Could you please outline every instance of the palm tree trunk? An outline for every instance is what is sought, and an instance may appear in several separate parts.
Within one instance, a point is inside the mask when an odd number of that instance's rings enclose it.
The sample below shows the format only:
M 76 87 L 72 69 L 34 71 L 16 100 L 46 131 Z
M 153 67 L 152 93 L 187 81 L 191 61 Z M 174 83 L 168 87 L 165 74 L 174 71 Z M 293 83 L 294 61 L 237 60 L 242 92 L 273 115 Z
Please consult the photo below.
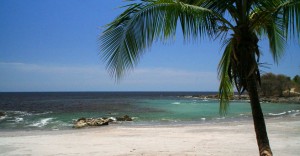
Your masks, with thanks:
M 260 156 L 271 156 L 273 155 L 270 147 L 264 119 L 263 113 L 261 107 L 257 90 L 257 83 L 255 78 L 255 74 L 251 74 L 253 75 L 246 79 L 247 83 L 247 89 L 250 99 L 252 112 L 254 124 L 254 128 L 255 128 L 257 142 L 259 149 Z

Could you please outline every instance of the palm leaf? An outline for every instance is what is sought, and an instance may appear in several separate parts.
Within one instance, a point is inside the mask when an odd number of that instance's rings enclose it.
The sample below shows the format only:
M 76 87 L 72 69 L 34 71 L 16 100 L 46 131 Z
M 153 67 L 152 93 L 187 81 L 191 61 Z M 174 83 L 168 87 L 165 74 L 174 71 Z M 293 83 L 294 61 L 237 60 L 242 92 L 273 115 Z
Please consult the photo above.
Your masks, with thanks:
M 297 37 L 299 44 L 300 42 L 300 2 L 299 0 L 288 0 L 278 6 L 276 11 L 277 15 L 278 16 L 282 17 L 282 22 L 285 28 L 285 32 L 287 38 L 289 36 L 292 37 Z
M 101 49 L 104 60 L 107 61 L 107 68 L 112 76 L 113 76 L 117 79 L 124 75 L 124 72 L 133 68 L 137 63 L 143 52 L 149 48 L 155 40 L 165 41 L 175 36 L 178 20 L 180 21 L 184 38 L 187 40 L 191 38 L 194 39 L 203 36 L 213 36 L 217 29 L 217 24 L 211 10 L 202 7 L 186 4 L 179 1 L 167 0 L 158 0 L 156 1 L 146 0 L 140 3 L 135 3 L 128 5 L 128 9 L 118 17 L 111 23 L 107 25 L 105 30 L 100 38 L 101 44 Z
M 229 104 L 229 100 L 232 98 L 233 94 L 233 86 L 232 82 L 231 67 L 230 69 L 231 63 L 231 57 L 233 52 L 234 46 L 232 39 L 226 42 L 225 40 L 224 44 L 227 44 L 223 53 L 223 55 L 219 63 L 218 67 L 218 71 L 220 82 L 219 90 L 220 102 L 220 110 L 219 108 L 220 114 L 225 115 L 227 112 Z
M 300 28 L 300 22 L 299 18 L 300 8 L 300 0 L 287 0 L 289 1 L 275 0 L 271 1 L 267 0 L 263 0 L 258 3 L 256 8 L 253 11 L 250 17 L 251 19 L 251 27 L 261 36 L 266 35 L 269 40 L 270 49 L 275 62 L 277 63 L 283 54 L 289 34 L 296 35 L 299 42 L 300 32 L 299 34 Z

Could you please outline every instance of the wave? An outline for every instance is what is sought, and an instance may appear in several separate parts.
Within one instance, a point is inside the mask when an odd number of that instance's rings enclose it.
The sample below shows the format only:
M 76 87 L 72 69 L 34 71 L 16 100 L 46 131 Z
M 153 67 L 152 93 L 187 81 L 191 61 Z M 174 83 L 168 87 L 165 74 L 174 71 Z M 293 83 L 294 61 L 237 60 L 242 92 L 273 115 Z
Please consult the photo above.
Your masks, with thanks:
M 287 112 L 283 112 L 279 113 L 268 113 L 268 115 L 275 116 L 285 115 Z
M 289 115 L 299 114 L 300 110 L 288 110 L 290 111 L 286 111 L 279 113 L 268 113 L 268 115 L 273 116 Z
M 202 100 L 203 102 L 207 102 L 208 100 L 207 96 L 206 98 L 205 96 Z
M 36 116 L 49 114 L 54 113 L 52 111 L 44 112 L 34 112 L 20 111 L 7 111 L 6 113 L 10 115 L 17 116 L 31 116 L 35 115 Z
M 55 118 L 44 118 L 39 121 L 29 125 L 29 126 L 36 127 L 43 127 L 49 124 L 50 122 L 51 121 Z
M 300 113 L 298 112 L 296 113 L 295 113 L 290 116 L 295 117 L 299 115 L 300 115 Z
M 38 115 L 36 116 L 40 115 L 51 114 L 53 112 L 51 111 L 48 112 L 36 113 L 32 115 Z
M 73 126 L 73 124 L 71 123 L 66 122 L 58 120 L 51 122 L 51 127 L 50 125 L 51 129 L 52 130 L 56 131 L 59 130 L 69 128 Z
M 215 118 L 218 120 L 222 120 L 227 119 L 225 117 L 221 117 L 219 118 Z
M 7 111 L 7 114 L 10 114 L 20 116 L 30 116 L 34 114 L 24 111 Z
M 174 102 L 171 104 L 176 105 L 180 105 L 182 103 L 178 102 Z
M 279 116 L 288 115 L 293 117 L 294 116 L 298 116 L 296 115 L 300 114 L 300 112 L 299 114 L 300 110 L 288 110 L 290 111 L 286 111 L 279 113 L 268 113 L 268 115 L 273 116 Z
M 286 112 L 290 113 L 299 113 L 300 111 L 300 110 L 293 110 L 289 111 Z
M 19 117 L 15 117 L 15 120 L 14 121 L 18 123 L 21 122 L 25 121 L 24 120 L 24 118 Z
M 0 120 L 3 120 L 8 116 L 6 115 L 3 116 L 2 117 L 1 115 Z
M 179 122 L 182 120 L 176 119 L 166 118 L 162 118 L 161 117 L 160 122 L 165 122 L 174 123 Z

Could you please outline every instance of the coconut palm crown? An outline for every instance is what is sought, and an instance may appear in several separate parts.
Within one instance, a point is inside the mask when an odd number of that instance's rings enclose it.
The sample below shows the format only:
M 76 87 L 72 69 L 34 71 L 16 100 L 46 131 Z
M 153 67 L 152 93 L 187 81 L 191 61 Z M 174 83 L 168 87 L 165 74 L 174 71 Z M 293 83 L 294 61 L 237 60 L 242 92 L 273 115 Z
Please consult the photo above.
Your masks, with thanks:
M 295 38 L 300 42 L 300 0 L 139 0 L 141 1 L 128 0 L 125 11 L 109 24 L 105 26 L 106 29 L 100 37 L 102 57 L 107 63 L 107 68 L 112 76 L 118 79 L 124 75 L 125 71 L 133 69 L 135 67 L 143 53 L 156 41 L 160 41 L 164 42 L 175 37 L 176 31 L 179 23 L 185 41 L 196 40 L 205 37 L 212 39 L 220 39 L 223 43 L 224 51 L 218 67 L 220 82 L 219 92 L 220 98 L 220 113 L 225 114 L 228 106 L 228 102 L 233 93 L 233 86 L 235 86 L 239 93 L 247 91 L 250 98 L 254 123 L 260 155 L 272 155 L 267 135 L 264 119 L 260 105 L 257 90 L 258 84 L 260 84 L 259 59 L 261 53 L 259 49 L 258 43 L 262 37 L 267 37 L 269 42 L 270 50 L 276 64 L 284 51 L 287 40 L 291 38 Z

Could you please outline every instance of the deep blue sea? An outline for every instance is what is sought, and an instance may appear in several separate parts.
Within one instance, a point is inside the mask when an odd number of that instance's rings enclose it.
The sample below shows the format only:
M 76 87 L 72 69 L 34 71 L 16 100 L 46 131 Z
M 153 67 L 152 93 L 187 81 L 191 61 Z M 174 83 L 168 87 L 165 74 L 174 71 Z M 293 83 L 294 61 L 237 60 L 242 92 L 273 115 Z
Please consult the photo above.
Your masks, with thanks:
M 247 120 L 252 120 L 249 101 L 231 101 L 227 116 L 220 116 L 219 111 L 219 101 L 215 99 L 197 98 L 191 96 L 217 94 L 212 92 L 24 92 L 20 93 L 0 93 L 0 111 L 6 115 L 0 117 L 0 131 L 27 130 L 61 130 L 72 129 L 73 122 L 77 119 L 83 117 L 89 118 L 110 117 L 119 117 L 128 115 L 134 118 L 134 122 L 115 123 L 118 124 L 145 125 L 178 124 L 182 124 L 226 122 L 237 122 Z M 288 104 L 262 103 L 264 114 L 266 118 L 291 118 L 300 115 L 300 104 Z

